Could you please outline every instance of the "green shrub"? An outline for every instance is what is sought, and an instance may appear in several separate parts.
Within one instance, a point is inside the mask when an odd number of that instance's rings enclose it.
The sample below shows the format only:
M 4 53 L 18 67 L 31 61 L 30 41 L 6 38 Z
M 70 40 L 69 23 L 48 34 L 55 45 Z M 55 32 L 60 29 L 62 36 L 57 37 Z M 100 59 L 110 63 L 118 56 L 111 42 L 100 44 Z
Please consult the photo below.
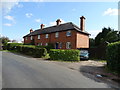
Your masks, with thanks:
M 50 52 L 50 49 L 54 49 L 54 45 L 52 43 L 48 43 L 48 46 L 37 46 L 35 47 L 42 48 L 46 48 L 48 53 Z
M 43 57 L 47 55 L 47 50 L 44 48 L 35 48 L 34 57 Z
M 21 53 L 32 56 L 37 57 L 41 57 L 46 56 L 47 52 L 48 51 L 44 48 L 39 48 L 33 45 L 24 45 L 15 43 L 13 44 L 14 43 L 10 43 L 7 45 L 7 49 L 10 50 L 14 50 Z
M 50 59 L 53 60 L 58 60 L 71 61 L 79 61 L 80 59 L 80 51 L 78 50 L 64 50 L 56 49 L 51 49 L 50 52 L 49 56 L 50 54 Z
M 120 41 L 118 42 L 108 44 L 106 52 L 107 56 L 107 66 L 109 70 L 114 71 L 115 71 L 115 72 L 120 74 Z
M 6 45 L 6 49 L 9 50 L 14 50 L 15 49 L 17 45 L 22 45 L 22 43 L 9 43 Z

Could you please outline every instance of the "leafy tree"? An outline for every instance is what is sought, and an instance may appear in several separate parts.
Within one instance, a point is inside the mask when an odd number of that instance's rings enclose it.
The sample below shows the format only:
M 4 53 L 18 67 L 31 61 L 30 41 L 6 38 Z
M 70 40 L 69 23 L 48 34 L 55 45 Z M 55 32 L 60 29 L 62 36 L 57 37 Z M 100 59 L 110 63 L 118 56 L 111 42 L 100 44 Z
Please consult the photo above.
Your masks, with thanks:
M 117 31 L 110 31 L 110 33 L 109 31 L 104 39 L 104 41 L 107 41 L 111 43 L 112 42 L 114 42 L 118 40 L 118 38 Z
M 94 47 L 95 45 L 95 39 L 91 38 L 89 40 L 90 45 L 89 43 L 90 47 Z
M 0 37 L 0 41 L 1 41 L 3 45 L 6 45 L 8 41 L 9 43 L 10 39 L 7 37 Z
M 118 31 L 114 31 L 114 29 L 109 28 L 111 27 L 105 28 L 105 27 L 101 30 L 103 31 L 99 33 L 95 38 L 95 45 L 97 46 L 101 44 L 102 43 L 106 42 L 106 41 L 111 43 L 112 42 L 119 41 L 120 39 L 120 34 L 119 36 L 120 33 Z
M 17 40 L 12 40 L 13 43 L 17 43 Z
M 100 32 L 95 38 L 95 44 L 96 46 L 100 44 L 102 42 L 103 38 L 102 37 L 102 33 Z

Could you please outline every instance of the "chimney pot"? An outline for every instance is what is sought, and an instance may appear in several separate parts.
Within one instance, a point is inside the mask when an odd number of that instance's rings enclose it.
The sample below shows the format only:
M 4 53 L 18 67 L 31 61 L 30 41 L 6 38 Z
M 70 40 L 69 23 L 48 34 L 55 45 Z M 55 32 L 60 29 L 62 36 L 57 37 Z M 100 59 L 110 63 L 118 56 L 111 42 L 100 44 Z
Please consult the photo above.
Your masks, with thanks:
M 30 33 L 34 32 L 33 31 L 33 29 L 30 29 Z
M 46 26 L 44 24 L 41 24 L 41 29 L 42 29 Z
M 56 23 L 57 21 L 57 25 L 60 25 L 61 21 L 60 19 L 57 19 Z
M 85 30 L 85 19 L 87 19 L 83 16 L 79 18 L 81 19 L 80 23 L 80 28 L 83 33 Z

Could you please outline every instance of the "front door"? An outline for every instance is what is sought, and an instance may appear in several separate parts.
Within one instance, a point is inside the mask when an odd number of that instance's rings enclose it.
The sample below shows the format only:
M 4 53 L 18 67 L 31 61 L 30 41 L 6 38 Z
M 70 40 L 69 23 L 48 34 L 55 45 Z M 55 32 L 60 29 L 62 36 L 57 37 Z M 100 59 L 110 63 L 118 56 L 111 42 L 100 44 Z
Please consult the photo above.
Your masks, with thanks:
M 55 45 L 55 49 L 58 49 L 59 43 L 58 45 L 58 41 Z

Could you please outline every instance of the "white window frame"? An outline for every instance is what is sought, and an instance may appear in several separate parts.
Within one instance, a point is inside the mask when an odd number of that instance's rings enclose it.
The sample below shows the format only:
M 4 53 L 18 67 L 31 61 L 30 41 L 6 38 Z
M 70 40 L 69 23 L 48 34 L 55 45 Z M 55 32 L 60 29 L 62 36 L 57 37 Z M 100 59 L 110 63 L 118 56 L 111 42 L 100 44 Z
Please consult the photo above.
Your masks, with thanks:
M 31 36 L 30 39 L 33 40 L 33 36 Z
M 40 46 L 40 43 L 38 43 L 38 46 Z
M 59 32 L 56 32 L 55 35 L 56 38 L 60 37 L 59 36 Z
M 48 46 L 48 43 L 44 44 L 47 46 Z
M 46 38 L 50 37 L 49 36 L 49 34 L 46 34 Z
M 40 35 L 38 35 L 38 39 L 40 39 Z
M 66 34 L 66 36 L 71 36 L 71 31 L 67 31 Z
M 66 42 L 66 49 L 71 49 L 71 42 Z
M 60 50 L 62 47 L 62 43 L 60 41 L 59 46 Z
M 28 40 L 28 37 L 25 37 L 26 40 Z
M 40 45 L 42 46 L 44 44 L 41 43 Z

